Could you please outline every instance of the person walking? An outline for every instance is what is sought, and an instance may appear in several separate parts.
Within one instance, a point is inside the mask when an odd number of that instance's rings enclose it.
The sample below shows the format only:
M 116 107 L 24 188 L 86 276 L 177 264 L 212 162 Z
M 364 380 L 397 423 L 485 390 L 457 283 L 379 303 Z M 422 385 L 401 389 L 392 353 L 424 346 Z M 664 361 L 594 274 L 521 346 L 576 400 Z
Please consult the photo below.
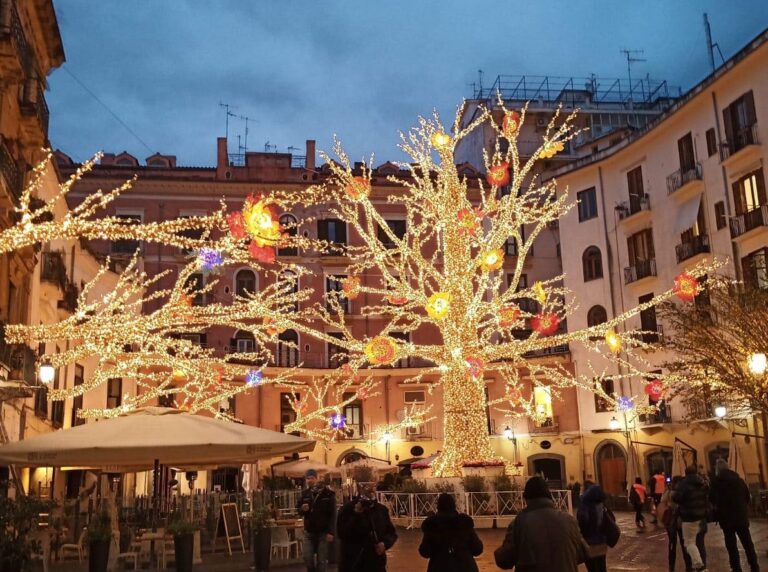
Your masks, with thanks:
M 640 477 L 636 477 L 635 481 L 630 490 L 629 497 L 629 501 L 635 512 L 635 521 L 639 532 L 645 529 L 645 519 L 642 511 L 647 497 L 646 489 Z
M 666 478 L 662 470 L 657 470 L 652 476 L 649 483 L 649 491 L 653 501 L 653 507 L 652 512 L 654 516 L 653 524 L 658 524 L 659 520 L 657 512 L 658 506 L 666 489 Z
M 388 509 L 376 501 L 376 484 L 367 484 L 362 496 L 353 498 L 343 506 L 339 513 L 337 521 L 337 530 L 341 543 L 339 572 L 386 572 L 386 551 L 392 547 L 397 539 L 397 533 L 391 521 Z
M 475 531 L 473 519 L 467 515 L 457 511 L 454 497 L 443 492 L 437 499 L 437 513 L 427 518 L 422 525 L 423 538 L 418 550 L 422 557 L 429 559 L 427 572 L 478 572 L 478 567 L 474 558 L 483 553 L 483 544 Z
M 699 475 L 695 466 L 688 466 L 685 471 L 685 477 L 680 483 L 672 496 L 672 500 L 678 505 L 678 511 L 681 521 L 682 534 L 685 548 L 691 558 L 693 571 L 706 571 L 706 552 L 702 551 L 706 529 L 706 520 L 709 503 L 707 486 Z
M 581 535 L 576 519 L 572 516 L 555 508 L 549 489 L 542 477 L 532 477 L 526 483 L 523 494 L 526 506 L 508 527 L 504 541 L 494 554 L 497 567 L 507 570 L 515 568 L 518 572 L 576 572 L 579 564 L 585 562 L 588 556 L 588 548 Z
M 581 497 L 579 507 L 577 511 L 577 519 L 579 528 L 588 548 L 588 558 L 585 562 L 588 572 L 607 572 L 606 556 L 608 547 L 607 538 L 604 532 L 604 521 L 606 517 L 604 503 L 607 497 L 599 485 L 594 484 L 589 487 Z
M 714 516 L 722 530 L 732 572 L 742 572 L 736 537 L 740 540 L 746 556 L 751 572 L 759 571 L 758 560 L 749 528 L 748 509 L 751 497 L 749 490 L 744 480 L 735 472 L 729 469 L 727 462 L 723 459 L 718 459 L 716 466 L 716 475 L 712 481 L 709 496 L 710 501 L 714 507 Z
M 657 520 L 662 523 L 666 530 L 668 537 L 668 564 L 669 572 L 674 572 L 676 564 L 677 546 L 679 542 L 686 570 L 692 570 L 691 558 L 685 549 L 682 533 L 681 523 L 678 511 L 678 506 L 672 499 L 672 494 L 684 477 L 678 475 L 673 478 L 669 486 L 663 494 L 657 507 Z
M 317 472 L 313 469 L 308 469 L 305 475 L 305 481 L 307 488 L 302 491 L 297 504 L 298 514 L 302 516 L 304 520 L 303 554 L 307 572 L 326 572 L 329 555 L 329 545 L 334 539 L 334 531 L 336 507 L 335 493 L 329 488 L 319 481 Z

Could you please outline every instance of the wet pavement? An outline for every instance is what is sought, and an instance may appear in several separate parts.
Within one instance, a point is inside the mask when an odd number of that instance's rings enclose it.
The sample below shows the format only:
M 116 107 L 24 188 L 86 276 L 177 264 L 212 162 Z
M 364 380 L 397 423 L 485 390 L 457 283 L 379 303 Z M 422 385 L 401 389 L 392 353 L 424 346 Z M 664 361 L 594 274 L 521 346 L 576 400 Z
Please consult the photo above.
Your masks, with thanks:
M 608 569 L 612 571 L 667 571 L 667 539 L 665 530 L 649 523 L 645 532 L 636 532 L 632 513 L 617 513 L 617 519 L 622 530 L 621 542 L 608 554 Z M 425 572 L 428 563 L 418 555 L 418 546 L 421 539 L 421 531 L 398 529 L 399 540 L 389 553 L 388 572 Z M 194 567 L 197 572 L 220 572 L 249 571 L 253 555 L 237 553 L 230 557 L 224 553 L 203 554 L 204 563 Z M 710 572 L 726 572 L 730 570 L 721 530 L 717 526 L 711 525 L 706 540 L 709 561 L 708 568 Z M 501 529 L 479 529 L 479 534 L 485 545 L 485 551 L 477 560 L 480 572 L 498 571 L 493 559 L 493 552 L 502 542 L 505 530 Z M 752 523 L 752 534 L 762 569 L 768 570 L 768 520 L 757 520 Z M 270 569 L 282 572 L 304 572 L 305 568 L 295 560 L 291 562 L 274 561 Z M 71 572 L 87 570 L 87 565 L 74 563 L 58 564 L 52 567 L 53 572 Z M 677 570 L 684 570 L 682 556 L 678 553 Z M 745 571 L 749 569 L 742 551 L 742 566 Z M 329 571 L 335 571 L 337 567 L 331 566 Z

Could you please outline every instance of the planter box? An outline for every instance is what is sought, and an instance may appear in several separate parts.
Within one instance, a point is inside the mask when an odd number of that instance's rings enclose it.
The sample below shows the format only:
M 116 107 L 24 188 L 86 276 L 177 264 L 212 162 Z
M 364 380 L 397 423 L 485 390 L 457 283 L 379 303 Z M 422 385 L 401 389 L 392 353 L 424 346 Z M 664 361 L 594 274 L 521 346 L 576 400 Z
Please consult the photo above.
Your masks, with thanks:
M 465 467 L 462 467 L 462 472 L 463 476 L 478 476 L 487 478 L 491 478 L 504 475 L 505 471 L 505 465 L 491 466 Z

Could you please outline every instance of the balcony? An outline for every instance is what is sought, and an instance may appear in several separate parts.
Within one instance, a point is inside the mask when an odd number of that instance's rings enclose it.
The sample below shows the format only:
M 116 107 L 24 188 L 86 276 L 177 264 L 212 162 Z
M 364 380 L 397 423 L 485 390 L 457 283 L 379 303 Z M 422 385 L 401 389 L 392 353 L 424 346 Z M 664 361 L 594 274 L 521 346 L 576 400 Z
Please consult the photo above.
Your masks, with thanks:
M 47 141 L 49 120 L 49 111 L 42 86 L 41 82 L 36 79 L 28 79 L 24 84 L 20 104 L 22 118 L 21 125 L 21 130 L 24 137 L 28 140 L 30 144 L 42 145 Z
M 740 156 L 750 154 L 745 151 L 760 144 L 758 136 L 757 123 L 753 125 L 734 130 L 732 140 L 722 143 L 720 150 L 721 158 L 721 162 L 727 164 L 731 164 Z
M 370 427 L 366 424 L 347 424 L 343 430 L 341 431 L 340 440 L 350 441 L 351 440 L 364 440 L 369 433 Z
M 685 169 L 679 169 L 667 177 L 667 186 L 668 196 L 676 193 L 691 183 L 702 180 L 702 169 L 701 164 L 697 162 L 693 168 Z
M 435 422 L 431 421 L 412 427 L 403 427 L 401 430 L 401 438 L 405 441 L 430 440 L 438 437 L 437 432 L 437 426 Z
M 635 262 L 635 265 L 624 268 L 624 281 L 625 285 L 631 284 L 648 277 L 654 277 L 657 275 L 655 258 L 648 260 L 639 260 Z
M 18 13 L 15 2 L 11 0 L 1 0 L 0 5 L 0 76 L 7 80 L 18 81 L 32 68 L 34 60 L 33 53 L 26 38 Z
M 525 358 L 530 358 L 545 357 L 563 355 L 570 353 L 569 343 L 567 343 L 557 345 L 527 352 L 522 356 Z M 565 332 L 557 332 L 561 334 Z
M 58 252 L 42 252 L 41 269 L 41 280 L 52 283 L 59 287 L 63 291 L 66 289 L 68 282 L 67 274 L 62 253 Z
M 559 428 L 558 417 L 553 416 L 551 417 L 547 417 L 541 420 L 529 419 L 529 432 L 531 435 L 538 434 L 553 434 L 559 432 Z
M 23 180 L 23 176 L 17 165 L 15 160 L 9 150 L 4 141 L 0 142 L 0 172 L 6 189 L 14 205 L 17 205 L 22 192 Z
M 8 381 L 22 382 L 28 385 L 37 385 L 36 370 L 37 354 L 25 344 L 6 344 L 4 333 L 5 324 L 0 323 L 0 368 L 4 369 L 5 377 Z
M 76 285 L 70 282 L 65 287 L 63 291 L 63 295 L 62 299 L 58 301 L 57 307 L 70 313 L 74 313 L 76 310 L 78 301 L 79 291 Z
M 677 263 L 678 264 L 699 254 L 703 254 L 710 253 L 710 244 L 708 235 L 704 234 L 704 235 L 695 236 L 692 240 L 684 242 L 675 246 Z
M 630 200 L 620 203 L 616 208 L 620 220 L 625 220 L 639 213 L 650 211 L 650 196 L 646 193 L 642 195 L 631 195 Z
M 663 326 L 659 324 L 650 324 L 652 325 L 645 326 L 641 325 L 641 331 L 634 334 L 634 338 L 639 340 L 646 344 L 659 344 L 663 342 L 664 337 Z
M 653 413 L 649 413 L 641 414 L 639 417 L 640 424 L 644 426 L 655 425 L 669 423 L 672 421 L 671 410 L 670 406 L 663 402 L 657 405 L 657 411 Z
M 768 205 L 762 205 L 751 210 L 736 216 L 730 220 L 730 225 L 731 237 L 735 239 L 754 229 L 768 225 Z

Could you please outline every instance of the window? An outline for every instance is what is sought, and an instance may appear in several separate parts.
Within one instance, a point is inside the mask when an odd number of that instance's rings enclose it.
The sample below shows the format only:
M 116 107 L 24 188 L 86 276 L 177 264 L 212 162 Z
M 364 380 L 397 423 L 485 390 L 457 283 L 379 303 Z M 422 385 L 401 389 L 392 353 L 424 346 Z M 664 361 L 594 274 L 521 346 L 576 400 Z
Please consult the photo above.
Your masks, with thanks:
M 133 255 L 140 247 L 140 241 L 136 240 L 117 240 L 111 242 L 111 250 L 112 254 L 120 254 Z M 142 215 L 138 214 L 117 214 L 116 217 L 122 219 L 134 221 L 137 223 L 142 223 Z
M 251 332 L 243 331 L 238 331 L 232 341 L 232 350 L 238 353 L 250 353 L 255 351 L 255 338 Z
M 48 388 L 45 386 L 40 386 L 35 392 L 34 412 L 37 417 L 44 419 L 46 419 L 48 415 Z
M 279 221 L 282 233 L 288 237 L 293 238 L 298 235 L 298 222 L 296 217 L 288 212 L 279 216 Z M 294 246 L 289 246 L 287 247 L 278 247 L 277 252 L 278 256 L 298 256 L 298 248 Z
M 398 240 L 402 240 L 406 232 L 406 220 L 385 220 L 385 221 L 391 232 Z M 377 229 L 377 236 L 379 241 L 387 248 L 394 248 L 395 244 L 387 234 L 383 228 L 379 226 Z
M 107 408 L 112 409 L 120 407 L 122 400 L 122 378 L 112 378 L 108 379 L 107 388 Z
M 549 387 L 535 386 L 534 389 L 534 405 L 537 418 L 537 426 L 551 426 L 554 424 L 552 403 L 551 391 Z
M 715 212 L 715 217 L 716 229 L 719 230 L 725 228 L 727 225 L 727 217 L 726 217 L 724 201 L 719 201 L 714 204 Z
M 336 299 L 343 314 L 348 314 L 350 311 L 350 306 L 348 298 L 344 295 L 343 291 L 342 282 L 348 277 L 345 275 L 326 275 L 326 305 L 329 311 L 335 310 L 331 304 L 331 299 Z
M 518 253 L 517 248 L 517 243 L 515 237 L 510 237 L 505 241 L 504 246 L 505 256 L 517 256 Z
M 630 266 L 637 266 L 655 258 L 652 231 L 651 229 L 645 229 L 628 237 L 627 240 Z
M 585 250 L 582 257 L 583 271 L 583 276 L 585 282 L 597 279 L 603 277 L 602 261 L 600 249 L 595 246 L 591 246 Z
M 690 132 L 678 140 L 678 150 L 681 174 L 695 169 L 696 165 L 695 155 L 693 141 L 691 133 Z
M 203 229 L 189 229 L 180 232 L 179 234 L 184 237 L 198 240 L 202 237 L 203 233 Z M 182 248 L 181 252 L 186 255 L 192 254 L 194 251 L 194 249 L 186 248 Z M 194 215 L 179 215 L 178 219 L 187 219 Z
M 629 200 L 629 211 L 631 215 L 642 210 L 645 197 L 642 174 L 642 167 L 639 166 L 627 172 L 627 177 Z
M 327 342 L 327 355 L 328 361 L 327 363 L 329 368 L 337 367 L 345 363 L 349 360 L 349 357 L 346 350 L 340 346 L 330 342 Z M 343 334 L 339 332 L 328 332 L 329 336 L 340 340 L 343 338 Z
M 199 292 L 204 288 L 205 284 L 203 273 L 194 273 L 187 278 L 186 285 L 190 290 L 190 294 L 192 297 L 192 304 L 195 306 L 201 306 L 206 304 L 204 293 Z
M 741 259 L 745 285 L 753 288 L 768 289 L 768 248 L 762 248 Z
M 700 202 L 696 220 L 691 228 L 687 229 L 685 232 L 681 233 L 681 242 L 684 244 L 691 244 L 695 242 L 696 238 L 706 234 L 706 223 L 704 213 L 703 203 Z
M 715 129 L 711 128 L 706 131 L 706 139 L 708 158 L 717 153 L 717 145 Z
M 158 397 L 158 406 L 162 407 L 171 408 L 175 408 L 176 404 L 175 402 L 175 398 L 174 394 L 163 394 Z M 168 389 L 173 389 L 172 387 Z
M 656 310 L 655 306 L 652 306 L 640 312 L 641 330 L 646 333 L 643 336 L 643 341 L 647 343 L 652 343 L 658 341 L 658 329 Z M 654 296 L 653 292 L 639 297 L 638 302 L 641 305 L 651 301 Z
M 86 420 L 78 417 L 77 413 L 83 406 L 83 395 L 79 395 L 73 398 L 71 427 L 72 427 L 84 424 Z M 74 386 L 77 387 L 84 383 L 84 366 L 75 363 L 74 380 Z
M 343 407 L 342 413 L 345 417 L 346 427 L 345 433 L 347 438 L 354 439 L 360 439 L 364 437 L 363 416 L 362 402 L 359 400 L 354 400 Z M 343 393 L 343 400 L 345 401 L 353 397 L 354 393 Z
M 766 191 L 762 167 L 746 175 L 734 182 L 732 186 L 736 216 L 750 212 L 761 206 L 766 204 Z
M 291 393 L 280 393 L 280 431 L 285 433 L 285 426 L 296 421 L 296 414 L 291 405 L 291 403 L 294 397 Z M 300 394 L 296 394 L 296 399 L 300 401 L 301 397 Z M 298 435 L 298 431 L 291 434 Z
M 579 222 L 581 222 L 597 217 L 598 211 L 597 212 L 596 192 L 595 188 L 593 187 L 586 190 L 578 192 L 577 194 Z
M 725 146 L 729 155 L 737 152 L 748 145 L 756 144 L 756 134 L 753 128 L 756 123 L 756 117 L 753 93 L 750 91 L 740 97 L 723 110 L 724 125 L 726 138 Z
M 595 305 L 588 311 L 587 318 L 587 323 L 588 327 L 596 326 L 607 322 L 607 313 L 604 307 L 599 305 Z
M 404 402 L 406 405 L 417 404 L 421 404 L 425 403 L 425 390 L 408 390 L 404 392 Z
M 277 365 L 280 367 L 294 367 L 298 366 L 299 360 L 299 339 L 298 334 L 294 329 L 290 329 L 278 334 L 277 351 Z
M 281 288 L 287 293 L 290 293 L 294 295 L 298 294 L 299 288 L 298 277 L 296 273 L 290 270 L 283 270 L 278 277 L 281 284 Z M 299 302 L 297 300 L 280 309 L 284 312 L 297 312 L 299 308 Z
M 237 296 L 245 296 L 256 292 L 256 275 L 251 269 L 241 269 L 236 273 L 235 282 L 235 292 Z
M 195 345 L 202 347 L 206 347 L 207 343 L 207 334 L 195 333 L 184 333 L 172 335 L 177 339 L 186 340 L 190 342 Z
M 614 409 L 609 402 L 603 397 L 598 394 L 594 394 L 595 402 L 595 412 L 606 412 L 611 411 Z M 603 391 L 609 396 L 613 396 L 615 391 L 614 380 L 610 379 L 603 379 L 594 381 L 596 385 L 599 383 Z
M 344 255 L 344 248 L 347 244 L 346 225 L 343 220 L 335 219 L 323 219 L 318 221 L 318 239 L 328 241 L 332 245 L 325 254 L 340 256 Z

